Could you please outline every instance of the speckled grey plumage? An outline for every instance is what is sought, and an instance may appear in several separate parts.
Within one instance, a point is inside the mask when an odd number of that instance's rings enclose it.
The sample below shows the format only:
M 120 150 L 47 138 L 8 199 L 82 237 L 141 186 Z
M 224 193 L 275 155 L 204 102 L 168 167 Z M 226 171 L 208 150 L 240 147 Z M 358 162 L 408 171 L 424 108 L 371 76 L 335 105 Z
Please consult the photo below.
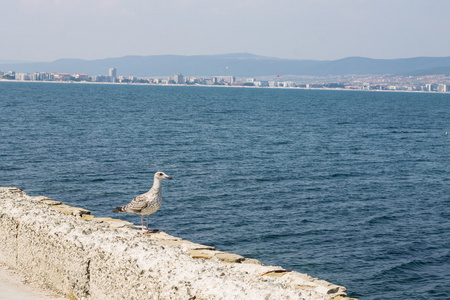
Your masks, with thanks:
M 148 230 L 149 215 L 155 213 L 160 208 L 162 204 L 162 200 L 161 181 L 165 179 L 171 179 L 173 178 L 162 172 L 156 172 L 154 176 L 154 182 L 152 188 L 147 192 L 136 197 L 128 204 L 124 206 L 117 207 L 113 212 L 129 213 L 138 214 L 142 215 L 141 219 L 143 232 L 144 231 L 143 220 L 143 216 L 147 214 L 147 225 L 146 230 Z

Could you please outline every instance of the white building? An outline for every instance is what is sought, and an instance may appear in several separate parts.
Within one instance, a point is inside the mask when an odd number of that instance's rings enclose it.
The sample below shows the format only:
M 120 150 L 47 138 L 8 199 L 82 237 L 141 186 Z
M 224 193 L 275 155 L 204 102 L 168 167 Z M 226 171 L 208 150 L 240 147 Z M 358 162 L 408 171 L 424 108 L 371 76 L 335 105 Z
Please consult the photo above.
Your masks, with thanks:
M 441 92 L 448 92 L 449 90 L 449 85 L 445 84 L 439 84 L 438 87 L 438 91 Z
M 287 82 L 282 82 L 282 86 L 285 87 L 295 87 L 295 83 L 291 81 L 285 81 Z
M 111 77 L 112 81 L 112 82 L 116 82 L 117 72 L 116 68 L 110 68 L 109 71 L 109 77 Z
M 181 74 L 174 75 L 174 82 L 177 84 L 183 84 L 185 83 L 183 75 L 180 73 Z
M 86 74 L 75 73 L 73 76 L 75 79 L 84 80 L 85 80 L 85 81 L 89 79 L 88 75 Z
M 278 86 L 276 81 L 269 81 L 268 85 L 269 83 L 269 87 L 277 87 Z
M 26 80 L 30 80 L 30 76 L 26 73 L 16 73 L 15 75 L 15 79 L 18 80 L 24 81 Z
M 267 87 L 269 86 L 269 82 L 267 81 L 255 81 L 254 84 L 255 86 L 260 87 Z

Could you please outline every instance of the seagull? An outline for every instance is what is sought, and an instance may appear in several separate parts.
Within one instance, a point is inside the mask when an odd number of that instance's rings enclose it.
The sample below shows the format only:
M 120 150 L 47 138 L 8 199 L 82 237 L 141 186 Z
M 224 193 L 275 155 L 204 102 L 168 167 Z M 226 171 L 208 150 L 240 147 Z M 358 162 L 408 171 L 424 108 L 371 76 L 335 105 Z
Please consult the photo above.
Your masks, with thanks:
M 165 179 L 173 179 L 169 176 L 162 172 L 156 172 L 154 176 L 154 182 L 152 188 L 147 192 L 136 197 L 128 204 L 124 206 L 115 207 L 117 208 L 112 212 L 127 213 L 141 214 L 142 233 L 150 232 L 148 226 L 149 220 L 149 216 L 157 211 L 161 207 L 162 201 L 161 185 L 161 181 Z M 143 221 L 144 215 L 147 215 L 147 225 L 144 229 Z

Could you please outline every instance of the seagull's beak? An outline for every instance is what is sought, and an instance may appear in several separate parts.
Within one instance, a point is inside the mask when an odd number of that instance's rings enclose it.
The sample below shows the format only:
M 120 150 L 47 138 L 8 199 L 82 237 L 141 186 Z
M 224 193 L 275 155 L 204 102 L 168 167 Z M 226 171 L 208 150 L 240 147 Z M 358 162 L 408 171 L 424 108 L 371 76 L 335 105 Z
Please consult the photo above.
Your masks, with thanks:
M 165 177 L 170 180 L 174 179 L 173 178 L 169 176 Z

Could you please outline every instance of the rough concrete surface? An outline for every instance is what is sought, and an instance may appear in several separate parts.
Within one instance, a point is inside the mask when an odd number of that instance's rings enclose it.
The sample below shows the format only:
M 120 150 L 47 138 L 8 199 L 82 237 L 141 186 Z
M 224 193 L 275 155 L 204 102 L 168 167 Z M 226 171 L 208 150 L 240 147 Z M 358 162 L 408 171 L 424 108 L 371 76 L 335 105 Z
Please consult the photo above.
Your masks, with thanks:
M 17 271 L 33 281 L 38 282 L 71 299 L 278 299 L 346 299 L 346 288 L 296 272 L 292 272 L 277 266 L 265 266 L 256 260 L 229 253 L 218 251 L 212 247 L 198 244 L 175 237 L 163 232 L 143 235 L 128 222 L 109 218 L 94 218 L 87 209 L 68 206 L 43 196 L 33 197 L 16 188 L 0 188 L 0 262 Z
M 22 275 L 18 273 L 14 270 L 6 265 L 0 264 L 0 300 L 62 300 L 68 298 L 58 294 L 57 294 L 51 290 L 47 289 L 41 285 L 37 282 L 30 282 L 27 277 Z

